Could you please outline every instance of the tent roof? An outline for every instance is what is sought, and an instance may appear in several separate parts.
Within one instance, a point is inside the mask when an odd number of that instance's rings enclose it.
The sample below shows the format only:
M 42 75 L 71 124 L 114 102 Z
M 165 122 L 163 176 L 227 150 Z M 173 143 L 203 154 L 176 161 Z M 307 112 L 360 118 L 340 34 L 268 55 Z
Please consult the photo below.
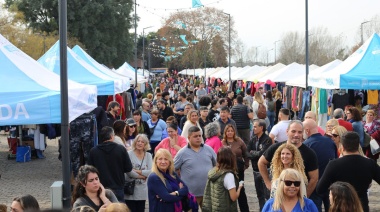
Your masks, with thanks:
M 119 80 L 115 80 L 97 70 L 87 63 L 76 54 L 69 48 L 67 46 L 67 61 L 68 69 L 67 67 L 68 74 L 68 78 L 74 81 L 84 84 L 93 85 L 97 85 L 98 95 L 112 95 L 121 92 L 115 84 L 120 85 Z M 58 41 L 37 61 L 44 66 L 49 70 L 59 75 L 60 71 L 59 41 Z
M 306 86 L 306 73 L 302 73 L 301 75 L 297 76 L 296 76 L 292 79 L 286 82 L 286 85 L 295 86 L 305 88 Z M 319 66 L 314 65 L 310 65 L 309 68 L 309 75 L 315 72 L 315 70 L 317 70 Z M 309 86 L 310 86 L 309 82 L 308 85 Z
M 130 82 L 129 84 L 130 78 L 126 77 L 123 76 L 112 71 L 99 63 L 95 60 L 79 46 L 77 44 L 72 50 L 82 59 L 94 68 L 103 73 L 116 80 L 121 83 L 119 90 L 124 91 L 128 90 L 130 87 Z
M 269 73 L 269 74 L 264 76 L 257 80 L 260 82 L 266 82 L 266 80 L 270 80 L 273 82 L 285 82 L 290 80 L 294 78 L 294 76 L 298 76 L 305 72 L 305 65 L 301 65 L 299 64 L 294 62 L 285 67 L 284 67 L 277 71 L 273 73 Z
M 340 88 L 349 89 L 372 89 L 379 90 L 380 88 L 380 38 L 378 34 L 373 34 L 369 40 L 359 49 L 357 50 L 357 54 L 362 54 L 363 55 L 360 61 L 347 72 L 344 74 L 340 75 Z
M 317 87 L 321 87 L 321 88 L 325 87 L 326 83 L 326 80 L 323 80 L 323 79 L 325 75 L 330 73 L 331 70 L 338 66 L 342 63 L 342 61 L 337 59 L 318 68 L 309 74 L 308 79 L 308 85 L 310 86 Z
M 273 66 L 267 67 L 266 66 L 266 70 L 265 68 L 264 70 L 260 72 L 255 74 L 248 77 L 248 81 L 252 81 L 252 82 L 259 79 L 264 76 L 270 73 L 273 73 L 279 70 L 284 67 L 285 67 L 285 65 L 281 63 L 279 63 Z
M 56 74 L 48 70 L 36 61 L 13 45 L 0 34 L 0 83 L 1 87 L 0 92 L 0 125 L 42 124 L 47 123 L 61 123 L 60 81 L 60 77 Z M 69 115 L 69 121 L 73 120 L 82 114 L 90 111 L 97 107 L 96 92 L 96 86 L 83 85 L 69 80 L 68 85 Z

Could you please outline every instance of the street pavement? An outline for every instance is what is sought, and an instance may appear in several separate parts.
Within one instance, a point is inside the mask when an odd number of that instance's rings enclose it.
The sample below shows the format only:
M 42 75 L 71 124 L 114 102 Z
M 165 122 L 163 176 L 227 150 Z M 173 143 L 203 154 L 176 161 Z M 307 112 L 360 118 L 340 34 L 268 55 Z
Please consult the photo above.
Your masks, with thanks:
M 44 153 L 46 157 L 45 159 L 33 159 L 29 162 L 23 163 L 16 162 L 15 159 L 9 160 L 7 159 L 8 153 L 8 147 L 6 135 L 0 133 L 0 172 L 1 176 L 0 181 L 0 204 L 6 204 L 9 208 L 14 197 L 26 194 L 31 194 L 37 199 L 42 209 L 48 209 L 51 207 L 50 188 L 54 181 L 62 181 L 62 168 L 61 161 L 58 160 L 58 139 L 52 140 L 47 140 L 47 147 Z M 250 210 L 255 212 L 259 211 L 258 201 L 256 195 L 253 179 L 252 168 L 250 167 L 245 173 L 245 184 Z M 380 204 L 379 200 L 380 194 L 380 186 L 374 181 L 369 191 L 369 196 L 370 208 L 372 212 L 380 212 Z

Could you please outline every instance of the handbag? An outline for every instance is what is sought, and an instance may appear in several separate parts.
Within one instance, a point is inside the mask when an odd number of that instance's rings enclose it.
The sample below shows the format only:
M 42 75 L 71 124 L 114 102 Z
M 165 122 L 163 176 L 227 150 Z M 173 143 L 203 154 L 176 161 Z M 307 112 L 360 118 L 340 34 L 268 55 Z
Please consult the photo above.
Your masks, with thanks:
M 199 208 L 198 204 L 195 197 L 192 193 L 188 192 L 188 194 L 181 199 L 182 209 L 182 211 L 188 212 L 190 209 L 193 212 L 197 212 Z
M 372 155 L 374 155 L 380 152 L 380 147 L 378 142 L 374 139 L 373 138 L 370 142 L 370 146 Z
M 154 133 L 154 131 L 159 121 L 159 118 L 155 125 L 151 128 L 150 129 L 150 138 Z
M 135 186 L 136 182 L 136 180 L 133 180 L 129 181 L 125 181 L 124 188 L 124 194 L 127 195 L 133 195 L 134 193 Z M 145 157 L 145 153 L 144 152 L 144 156 L 142 161 L 140 165 L 140 169 L 139 169 L 140 171 Z
M 364 132 L 364 134 L 363 147 L 368 147 L 370 145 L 371 137 L 368 133 Z

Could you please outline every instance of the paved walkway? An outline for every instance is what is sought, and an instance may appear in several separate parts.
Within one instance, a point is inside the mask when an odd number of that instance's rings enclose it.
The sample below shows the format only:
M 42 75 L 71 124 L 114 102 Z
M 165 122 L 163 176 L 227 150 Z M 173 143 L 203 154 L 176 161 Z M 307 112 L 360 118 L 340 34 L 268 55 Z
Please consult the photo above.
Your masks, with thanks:
M 1 176 L 0 183 L 0 204 L 5 204 L 9 207 L 14 197 L 25 194 L 31 194 L 39 201 L 41 209 L 47 209 L 51 207 L 50 194 L 50 187 L 54 181 L 58 181 L 62 180 L 62 167 L 61 163 L 58 159 L 58 140 L 47 140 L 47 148 L 44 154 L 47 158 L 43 159 L 32 159 L 32 161 L 25 163 L 18 163 L 14 160 L 7 160 L 8 150 L 6 135 L 0 134 L 0 172 Z M 250 168 L 246 171 L 245 184 L 250 210 L 255 212 L 259 211 L 259 207 L 254 188 L 252 169 Z M 380 186 L 374 181 L 369 193 L 369 199 L 371 211 L 376 211 L 380 212 L 380 204 L 379 200 L 380 194 Z

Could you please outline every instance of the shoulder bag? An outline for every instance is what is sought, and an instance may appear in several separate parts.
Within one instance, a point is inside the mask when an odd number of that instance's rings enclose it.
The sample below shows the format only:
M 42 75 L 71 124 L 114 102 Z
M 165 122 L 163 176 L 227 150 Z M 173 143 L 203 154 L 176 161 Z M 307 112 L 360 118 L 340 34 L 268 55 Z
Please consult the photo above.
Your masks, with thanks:
M 126 181 L 124 185 L 124 194 L 127 195 L 133 195 L 134 193 L 134 191 L 136 180 L 131 180 L 133 181 Z M 145 153 L 144 152 L 144 156 L 140 165 L 139 171 L 140 170 L 141 170 L 143 162 L 145 157 Z

